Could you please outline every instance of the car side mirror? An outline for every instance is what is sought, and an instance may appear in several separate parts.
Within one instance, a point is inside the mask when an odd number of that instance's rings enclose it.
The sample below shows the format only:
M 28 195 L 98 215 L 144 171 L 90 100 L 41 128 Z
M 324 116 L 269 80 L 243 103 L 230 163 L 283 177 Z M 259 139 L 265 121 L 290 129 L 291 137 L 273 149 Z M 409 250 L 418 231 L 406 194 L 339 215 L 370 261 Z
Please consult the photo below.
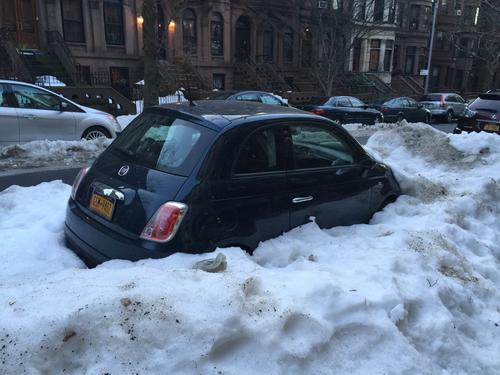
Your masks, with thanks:
M 61 101 L 60 106 L 60 111 L 63 112 L 68 110 L 69 106 L 67 102 Z
M 423 108 L 423 104 L 419 104 L 417 105 L 419 109 Z

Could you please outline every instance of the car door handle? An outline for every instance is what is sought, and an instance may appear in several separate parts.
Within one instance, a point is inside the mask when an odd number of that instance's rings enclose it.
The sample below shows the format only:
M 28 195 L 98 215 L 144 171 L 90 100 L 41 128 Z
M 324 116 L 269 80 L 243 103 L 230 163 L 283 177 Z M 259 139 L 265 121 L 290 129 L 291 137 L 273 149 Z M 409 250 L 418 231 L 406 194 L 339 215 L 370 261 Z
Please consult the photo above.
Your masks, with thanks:
M 313 196 L 309 196 L 305 197 L 297 197 L 292 199 L 292 202 L 296 204 L 299 203 L 301 203 L 311 201 L 314 199 Z
M 27 114 L 23 116 L 24 118 L 29 119 L 36 119 L 36 116 L 31 114 Z

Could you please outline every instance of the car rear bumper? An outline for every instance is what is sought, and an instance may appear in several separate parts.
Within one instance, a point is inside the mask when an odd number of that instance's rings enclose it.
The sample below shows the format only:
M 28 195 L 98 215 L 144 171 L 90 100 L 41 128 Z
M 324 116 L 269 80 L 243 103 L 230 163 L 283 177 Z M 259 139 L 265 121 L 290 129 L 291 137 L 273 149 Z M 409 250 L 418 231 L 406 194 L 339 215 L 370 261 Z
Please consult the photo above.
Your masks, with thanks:
M 167 257 L 175 252 L 164 248 L 157 250 L 158 244 L 144 241 L 138 239 L 134 240 L 114 232 L 98 223 L 87 216 L 78 208 L 74 201 L 70 200 L 67 205 L 65 225 L 65 237 L 67 245 L 89 266 L 93 266 L 102 263 L 111 259 L 123 259 L 132 261 L 136 261 L 142 259 Z M 150 245 L 151 250 L 144 246 L 138 244 Z
M 428 109 L 432 116 L 446 116 L 448 112 L 446 109 L 432 109 L 428 108 Z

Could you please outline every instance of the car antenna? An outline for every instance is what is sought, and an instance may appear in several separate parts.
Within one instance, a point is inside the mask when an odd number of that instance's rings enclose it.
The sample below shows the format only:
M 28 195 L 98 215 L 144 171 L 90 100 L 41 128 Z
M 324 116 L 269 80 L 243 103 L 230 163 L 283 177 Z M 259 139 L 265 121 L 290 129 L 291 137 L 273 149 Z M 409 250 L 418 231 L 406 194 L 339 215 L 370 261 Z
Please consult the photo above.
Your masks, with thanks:
M 188 99 L 190 106 L 196 106 L 196 103 L 193 101 L 191 87 L 189 80 L 189 76 L 190 75 L 186 74 L 186 81 L 187 87 Z

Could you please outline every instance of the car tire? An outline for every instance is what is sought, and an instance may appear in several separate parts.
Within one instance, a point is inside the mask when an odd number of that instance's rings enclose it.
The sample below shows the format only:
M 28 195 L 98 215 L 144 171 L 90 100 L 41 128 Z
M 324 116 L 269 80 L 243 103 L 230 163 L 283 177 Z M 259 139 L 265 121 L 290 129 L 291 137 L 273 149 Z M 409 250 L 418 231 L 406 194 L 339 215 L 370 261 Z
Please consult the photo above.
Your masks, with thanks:
M 373 125 L 376 125 L 381 123 L 382 122 L 382 118 L 378 115 L 377 115 L 374 120 L 373 123 Z
M 449 110 L 446 115 L 445 118 L 446 123 L 451 123 L 453 120 L 453 111 L 451 110 Z
M 398 123 L 404 120 L 404 116 L 402 114 L 398 114 L 396 122 L 398 122 Z
M 430 124 L 431 122 L 431 116 L 430 114 L 426 114 L 425 118 L 425 122 L 426 124 Z
M 82 136 L 82 139 L 89 140 L 94 140 L 100 138 L 111 138 L 111 135 L 108 130 L 104 128 L 99 126 L 97 126 L 86 129 Z

